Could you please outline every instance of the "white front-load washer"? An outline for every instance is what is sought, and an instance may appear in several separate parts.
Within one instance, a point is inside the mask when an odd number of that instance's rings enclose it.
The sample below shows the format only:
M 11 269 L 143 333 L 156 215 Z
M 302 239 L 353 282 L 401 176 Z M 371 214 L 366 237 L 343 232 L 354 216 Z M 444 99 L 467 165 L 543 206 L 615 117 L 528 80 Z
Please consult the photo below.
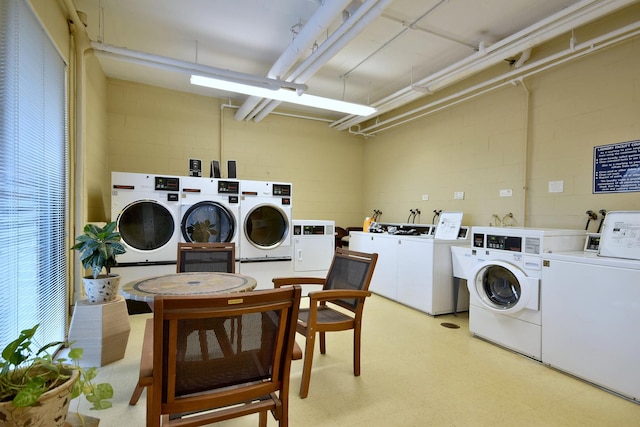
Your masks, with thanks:
M 181 220 L 180 229 L 182 242 L 193 243 L 236 243 L 236 256 L 239 256 L 238 242 L 240 213 L 239 212 L 239 181 L 197 177 L 183 177 L 181 184 Z
M 121 235 L 126 252 L 118 257 L 118 266 L 149 264 L 177 263 L 177 244 L 180 239 L 180 214 L 181 210 L 180 193 L 180 177 L 172 176 L 122 172 L 112 172 L 111 216 L 112 220 L 117 222 L 117 229 Z
M 249 262 L 279 259 L 280 260 L 291 260 L 293 251 L 291 243 L 292 213 L 292 184 L 244 180 L 240 182 L 241 190 L 240 213 L 241 232 L 240 237 L 240 262 Z
M 542 255 L 546 252 L 579 250 L 584 246 L 585 231 L 517 228 L 472 227 L 472 240 L 471 267 L 466 281 L 470 294 L 469 327 L 471 334 L 537 360 L 541 360 L 541 342 L 542 330 L 540 297 L 542 261 Z

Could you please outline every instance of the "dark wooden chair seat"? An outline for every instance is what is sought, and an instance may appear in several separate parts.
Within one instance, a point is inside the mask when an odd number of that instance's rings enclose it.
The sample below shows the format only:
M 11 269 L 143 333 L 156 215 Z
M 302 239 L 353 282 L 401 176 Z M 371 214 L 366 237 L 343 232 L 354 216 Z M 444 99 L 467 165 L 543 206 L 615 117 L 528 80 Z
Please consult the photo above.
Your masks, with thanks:
M 217 296 L 165 297 L 159 296 L 154 301 L 154 318 L 147 321 L 138 384 L 147 388 L 147 426 L 194 426 L 214 423 L 254 413 L 259 413 L 259 426 L 267 426 L 267 414 L 270 410 L 281 427 L 288 426 L 288 404 L 290 365 L 295 341 L 295 329 L 301 292 L 300 287 L 258 291 L 240 295 L 226 294 Z M 228 352 L 217 338 L 222 331 L 235 335 L 231 341 L 242 342 L 242 346 L 235 346 Z M 204 354 L 198 332 L 203 330 L 208 338 Z M 230 328 L 233 320 L 241 321 L 242 328 Z
M 357 252 L 338 248 L 326 278 L 301 277 L 279 278 L 272 279 L 276 288 L 293 285 L 315 285 L 322 286 L 322 290 L 309 292 L 309 308 L 301 308 L 298 317 L 297 332 L 306 337 L 302 378 L 300 390 L 300 396 L 305 399 L 308 394 L 316 334 L 319 334 L 321 355 L 326 353 L 326 332 L 349 330 L 354 330 L 353 344 L 354 348 L 353 364 L 355 377 L 360 375 L 361 332 L 363 307 L 366 298 L 372 294 L 367 290 L 379 255 Z

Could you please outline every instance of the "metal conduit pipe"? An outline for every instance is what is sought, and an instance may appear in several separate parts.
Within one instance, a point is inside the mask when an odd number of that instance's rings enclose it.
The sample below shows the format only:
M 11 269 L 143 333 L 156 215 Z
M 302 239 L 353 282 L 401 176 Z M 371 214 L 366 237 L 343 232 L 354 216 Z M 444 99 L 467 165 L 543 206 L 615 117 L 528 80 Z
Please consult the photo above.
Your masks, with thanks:
M 133 50 L 91 41 L 91 46 L 94 50 L 103 54 L 110 55 L 129 62 L 138 63 L 179 72 L 207 76 L 264 87 L 276 89 L 283 87 L 293 89 L 299 91 L 306 91 L 307 85 L 293 83 L 278 79 L 271 79 L 233 71 L 166 57 Z
M 272 78 L 279 78 L 285 74 L 305 52 L 306 50 L 311 48 L 313 44 L 323 31 L 325 31 L 336 17 L 341 15 L 343 11 L 353 0 L 334 0 L 330 1 L 324 1 L 313 15 L 302 28 L 300 32 L 293 39 L 288 47 L 275 62 L 266 76 Z M 255 96 L 250 96 L 235 113 L 235 119 L 239 121 L 244 119 L 256 106 L 262 98 Z
M 407 32 L 429 15 L 438 9 L 444 4 L 450 0 L 440 0 L 437 4 L 431 7 L 425 12 L 417 18 L 410 23 L 405 26 L 397 33 L 380 46 L 380 47 L 367 56 L 346 72 L 342 74 L 341 78 L 346 78 L 350 75 L 359 67 L 382 50 L 386 48 L 390 44 L 397 39 Z
M 524 116 L 524 124 L 523 137 L 524 141 L 523 148 L 522 184 L 523 195 L 522 208 L 523 226 L 527 227 L 528 223 L 527 208 L 528 190 L 529 156 L 530 136 L 529 132 L 530 112 L 531 107 L 530 104 L 530 92 L 525 83 L 522 76 L 518 81 L 520 86 L 522 87 L 525 95 L 524 105 L 525 109 Z
M 340 50 L 357 35 L 371 22 L 382 14 L 383 11 L 393 0 L 369 0 L 364 4 L 335 32 L 330 37 L 325 44 L 332 39 L 325 50 L 315 52 L 304 61 L 286 80 L 300 82 L 305 82 L 312 76 L 336 54 Z M 255 116 L 254 121 L 259 122 L 278 106 L 281 102 L 273 100 Z
M 625 41 L 640 36 L 640 22 L 623 27 L 575 46 L 523 67 L 461 91 L 441 99 L 377 123 L 356 132 L 350 130 L 350 133 L 367 137 L 376 136 L 370 131 L 382 132 L 417 119 L 434 113 L 485 94 L 504 86 L 511 84 L 514 79 L 523 79 L 531 77 L 565 63 L 605 48 Z
M 478 52 L 395 93 L 371 105 L 378 109 L 378 114 L 385 113 L 397 107 L 400 102 L 407 103 L 415 100 L 425 95 L 414 90 L 414 86 L 424 86 L 426 92 L 434 92 L 457 82 L 467 77 L 501 62 L 506 58 L 516 55 L 580 26 L 584 25 L 599 18 L 633 3 L 638 0 L 610 0 L 602 1 L 586 0 L 568 7 L 557 13 L 537 23 Z M 330 126 L 343 131 L 353 124 L 360 123 L 366 119 L 352 115 L 341 118 Z
M 64 6 L 70 23 L 69 27 L 74 50 L 75 70 L 73 74 L 74 94 L 73 114 L 71 115 L 73 122 L 69 124 L 75 140 L 70 141 L 70 157 L 71 188 L 74 194 L 70 201 L 73 210 L 72 235 L 76 236 L 75 230 L 81 230 L 87 221 L 86 198 L 83 193 L 85 189 L 85 178 L 84 167 L 86 163 L 86 117 L 85 113 L 86 107 L 85 101 L 86 87 L 86 56 L 90 51 L 90 40 L 84 24 L 71 0 L 64 0 Z M 74 261 L 69 273 L 68 304 L 73 305 L 80 297 L 81 288 L 80 278 L 84 275 L 80 263 Z

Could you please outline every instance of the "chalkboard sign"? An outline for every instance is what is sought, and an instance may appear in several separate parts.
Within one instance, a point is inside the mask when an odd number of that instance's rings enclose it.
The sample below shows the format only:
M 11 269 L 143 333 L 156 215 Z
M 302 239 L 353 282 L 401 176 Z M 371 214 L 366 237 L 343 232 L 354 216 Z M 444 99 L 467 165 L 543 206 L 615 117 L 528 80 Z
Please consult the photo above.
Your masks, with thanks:
M 594 147 L 593 190 L 593 194 L 600 193 L 640 192 L 640 140 L 625 142 Z

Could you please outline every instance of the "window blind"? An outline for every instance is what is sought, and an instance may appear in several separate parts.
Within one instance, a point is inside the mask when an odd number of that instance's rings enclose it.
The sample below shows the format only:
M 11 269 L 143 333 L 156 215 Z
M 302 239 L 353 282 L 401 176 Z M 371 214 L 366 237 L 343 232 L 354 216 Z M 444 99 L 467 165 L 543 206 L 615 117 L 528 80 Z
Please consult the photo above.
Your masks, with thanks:
M 67 271 L 65 235 L 67 211 L 67 181 L 68 159 L 67 150 L 66 65 L 25 0 L 0 0 L 0 280 L 0 350 L 17 336 L 20 330 L 41 324 L 36 339 L 41 344 L 64 339 L 66 331 Z

